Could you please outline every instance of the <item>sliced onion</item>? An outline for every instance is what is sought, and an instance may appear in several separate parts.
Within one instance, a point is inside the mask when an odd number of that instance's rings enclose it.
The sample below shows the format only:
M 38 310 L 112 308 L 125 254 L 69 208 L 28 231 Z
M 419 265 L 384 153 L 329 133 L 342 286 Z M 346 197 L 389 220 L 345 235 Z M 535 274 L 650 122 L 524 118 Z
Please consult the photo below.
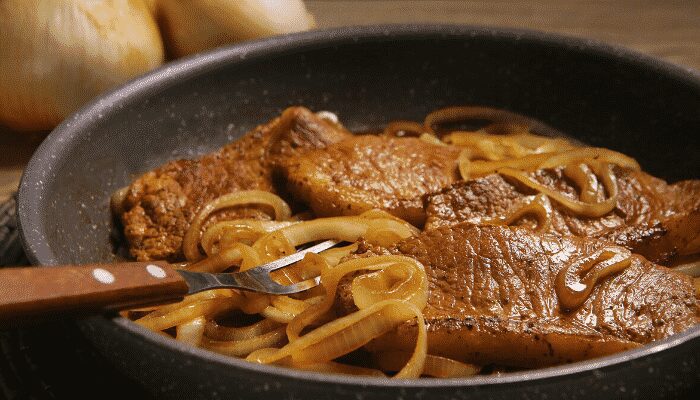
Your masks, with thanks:
M 411 258 L 400 256 L 379 256 L 365 258 L 353 259 L 345 262 L 335 267 L 324 270 L 321 274 L 321 285 L 326 291 L 326 295 L 320 303 L 313 305 L 297 316 L 294 320 L 290 322 L 287 328 L 287 334 L 291 342 L 297 339 L 304 328 L 320 316 L 327 312 L 332 306 L 334 302 L 338 284 L 343 277 L 352 272 L 360 270 L 380 270 L 393 265 L 403 265 L 403 268 L 413 268 L 420 272 L 414 275 L 410 275 L 411 279 L 417 279 L 424 280 L 425 284 L 415 286 L 427 288 L 427 278 L 422 264 Z M 398 294 L 405 300 L 421 301 L 421 297 L 411 297 L 410 293 L 403 292 Z M 426 303 L 415 303 L 422 309 Z M 366 304 L 361 301 L 361 304 Z
M 203 317 L 199 317 L 192 320 L 182 324 L 178 325 L 176 329 L 176 340 L 189 344 L 193 346 L 199 346 L 202 340 L 206 323 L 206 319 Z
M 284 327 L 279 327 L 255 337 L 245 339 L 228 341 L 217 341 L 209 339 L 205 337 L 202 342 L 202 346 L 207 349 L 218 353 L 232 356 L 243 357 L 257 350 L 281 344 L 285 339 Z
M 288 220 L 291 216 L 291 209 L 280 197 L 269 192 L 254 190 L 242 191 L 224 195 L 206 204 L 199 212 L 191 223 L 183 239 L 182 249 L 185 256 L 189 261 L 196 261 L 202 258 L 202 254 L 199 251 L 198 246 L 201 235 L 201 228 L 207 218 L 214 212 L 226 208 L 250 204 L 255 204 L 266 205 L 270 207 L 274 210 L 275 219 L 280 220 Z
M 422 133 L 419 137 L 419 139 L 427 143 L 440 146 L 446 146 L 446 144 L 439 139 L 439 138 L 432 134 L 428 133 Z
M 237 296 L 223 299 L 214 299 L 197 302 L 183 306 L 163 315 L 155 316 L 147 315 L 135 321 L 138 324 L 152 330 L 161 331 L 187 322 L 200 317 L 212 318 L 222 312 L 239 308 L 242 301 L 241 297 Z
M 589 203 L 593 203 L 597 201 L 598 187 L 598 181 L 596 176 L 586 164 L 578 164 L 574 163 L 566 166 L 563 170 L 564 175 L 569 178 L 572 179 L 579 189 L 579 197 L 582 202 Z
M 505 225 L 509 226 L 527 215 L 534 215 L 537 220 L 537 226 L 534 230 L 537 232 L 547 232 L 551 226 L 552 216 L 552 207 L 547 196 L 540 193 L 534 197 L 534 199 L 516 210 L 506 217 L 483 221 L 481 222 L 488 224 L 501 225 Z
M 539 165 L 538 169 L 543 169 L 590 161 L 595 161 L 618 165 L 618 166 L 634 170 L 640 170 L 640 167 L 636 160 L 621 153 L 611 150 L 603 148 L 586 147 L 560 153 L 549 157 L 546 161 Z
M 588 255 L 575 259 L 559 271 L 555 280 L 555 289 L 559 302 L 563 309 L 574 310 L 584 303 L 592 291 L 596 283 L 605 277 L 623 270 L 631 264 L 631 252 L 625 248 L 615 247 L 606 247 Z
M 202 234 L 200 242 L 201 246 L 207 255 L 211 255 L 217 252 L 219 248 L 229 247 L 239 242 L 247 244 L 252 244 L 263 235 L 277 230 L 295 223 L 295 221 L 265 221 L 250 219 L 237 219 L 239 220 L 221 221 L 211 226 Z M 215 246 L 219 241 L 218 249 Z
M 281 310 L 273 306 L 268 306 L 259 313 L 264 317 L 270 319 L 281 324 L 287 324 L 293 320 L 296 316 L 298 315 L 294 313 L 286 310 Z
M 415 351 L 408 363 L 395 377 L 400 378 L 412 378 L 419 377 L 422 371 L 427 349 L 427 332 L 421 310 L 413 304 L 400 300 L 387 300 L 372 305 L 368 308 L 329 322 L 314 330 L 276 351 L 253 352 L 246 358 L 250 361 L 262 363 L 273 363 L 291 356 L 294 363 L 312 363 L 325 362 L 352 351 L 360 347 L 403 322 L 412 314 L 416 316 L 419 330 Z
M 500 168 L 497 172 L 502 175 L 508 176 L 537 191 L 546 195 L 577 215 L 595 218 L 605 215 L 614 209 L 617 203 L 617 198 L 618 194 L 617 183 L 614 176 L 609 169 L 601 176 L 604 185 L 609 194 L 609 198 L 600 203 L 587 203 L 577 200 L 572 199 L 536 181 L 522 171 L 511 168 Z
M 427 354 L 424 367 L 422 374 L 438 378 L 454 378 L 472 376 L 480 372 L 481 367 L 472 364 L 468 364 L 448 358 Z M 373 353 L 373 358 L 383 371 L 398 371 L 404 366 L 411 357 L 411 353 L 400 351 Z
M 268 319 L 264 319 L 249 326 L 241 327 L 230 327 L 222 326 L 212 320 L 207 322 L 205 328 L 204 333 L 209 339 L 220 341 L 229 341 L 250 339 L 259 336 L 281 326 L 278 322 Z
M 415 228 L 404 222 L 400 222 L 392 218 L 369 218 L 357 216 L 341 217 L 322 218 L 298 223 L 278 230 L 263 237 L 256 242 L 253 247 L 264 253 L 269 253 L 271 249 L 279 248 L 281 243 L 287 242 L 292 248 L 307 243 L 323 240 L 333 239 L 351 242 L 355 242 L 362 236 L 372 242 L 371 238 L 375 238 L 374 243 L 383 246 L 389 246 L 395 243 L 395 239 L 373 235 L 373 232 L 382 231 L 390 231 L 395 232 L 397 238 L 406 238 L 412 236 Z

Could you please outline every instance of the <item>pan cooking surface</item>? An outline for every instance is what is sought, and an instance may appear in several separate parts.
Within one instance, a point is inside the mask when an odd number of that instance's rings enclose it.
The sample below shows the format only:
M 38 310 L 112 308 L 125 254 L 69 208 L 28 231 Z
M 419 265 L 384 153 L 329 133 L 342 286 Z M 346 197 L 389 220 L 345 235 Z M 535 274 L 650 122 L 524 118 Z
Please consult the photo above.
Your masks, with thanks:
M 692 132 L 700 132 L 700 78 L 678 68 L 615 47 L 538 33 L 453 26 L 393 26 L 343 29 L 304 33 L 239 45 L 169 65 L 96 100 L 59 126 L 37 151 L 24 176 L 19 197 L 23 243 L 32 262 L 49 264 L 114 260 L 113 224 L 108 209 L 109 195 L 141 173 L 171 159 L 192 157 L 220 147 L 293 103 L 336 112 L 351 130 L 380 125 L 388 120 L 416 118 L 444 105 L 477 104 L 508 109 L 540 120 L 587 143 L 609 147 L 635 156 L 650 173 L 673 181 L 696 176 L 700 162 Z M 203 399 L 231 393 L 246 398 L 287 398 L 291 396 L 321 398 L 418 398 L 429 393 L 431 398 L 466 398 L 487 394 L 493 398 L 523 398 L 547 394 L 554 396 L 612 398 L 625 394 L 667 396 L 687 393 L 698 380 L 699 328 L 637 351 L 589 362 L 498 377 L 479 377 L 467 380 L 423 380 L 412 382 L 395 382 L 316 374 L 254 365 L 184 346 L 139 328 L 126 320 L 97 317 L 80 322 L 80 329 L 116 367 L 155 392 Z

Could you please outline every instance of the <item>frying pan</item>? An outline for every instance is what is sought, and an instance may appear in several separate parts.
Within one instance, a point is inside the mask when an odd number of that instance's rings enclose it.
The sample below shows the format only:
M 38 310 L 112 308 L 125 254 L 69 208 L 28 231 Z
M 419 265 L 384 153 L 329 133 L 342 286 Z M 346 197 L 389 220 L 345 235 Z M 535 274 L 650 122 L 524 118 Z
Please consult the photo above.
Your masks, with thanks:
M 55 128 L 35 153 L 24 174 L 19 192 L 18 211 L 24 248 L 32 263 L 46 265 L 111 261 L 118 257 L 119 238 L 107 205 L 111 193 L 145 171 L 173 159 L 194 157 L 222 146 L 291 105 L 300 104 L 315 110 L 334 110 L 350 129 L 368 129 L 396 119 L 419 119 L 429 111 L 447 105 L 477 104 L 503 108 L 536 118 L 588 144 L 610 147 L 636 157 L 648 172 L 672 181 L 698 177 L 700 163 L 697 136 L 700 131 L 700 74 L 638 54 L 598 42 L 527 31 L 439 25 L 359 27 L 314 31 L 241 44 L 171 63 L 98 98 Z M 551 397 L 562 398 L 675 397 L 691 393 L 700 380 L 700 326 L 642 348 L 594 360 L 539 370 L 458 379 L 398 381 L 314 373 L 253 364 L 184 345 L 146 330 L 116 315 L 105 315 L 79 320 L 81 330 L 117 367 L 156 394 L 184 398 L 328 399 L 513 398 Z

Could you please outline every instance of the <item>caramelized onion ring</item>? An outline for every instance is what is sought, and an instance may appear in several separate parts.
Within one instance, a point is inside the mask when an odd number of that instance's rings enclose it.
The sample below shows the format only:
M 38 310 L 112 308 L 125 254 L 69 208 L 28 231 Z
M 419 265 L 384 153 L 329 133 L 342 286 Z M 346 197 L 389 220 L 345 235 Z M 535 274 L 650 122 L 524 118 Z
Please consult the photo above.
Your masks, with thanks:
M 530 201 L 516 210 L 506 217 L 501 217 L 496 219 L 483 221 L 484 223 L 496 225 L 505 225 L 509 226 L 527 215 L 534 215 L 537 220 L 537 225 L 534 231 L 539 232 L 544 232 L 548 231 L 551 225 L 552 206 L 547 196 L 546 196 L 541 193 L 537 195 Z
M 511 168 L 501 168 L 497 170 L 499 174 L 513 178 L 528 187 L 546 195 L 577 215 L 595 218 L 605 215 L 614 209 L 617 203 L 618 191 L 617 182 L 609 164 L 605 164 L 595 168 L 597 173 L 601 174 L 601 179 L 609 197 L 602 202 L 590 203 L 572 199 L 536 181 L 525 173 L 519 170 Z
M 480 367 L 472 364 L 468 364 L 448 358 L 427 354 L 422 375 L 432 376 L 438 378 L 454 378 L 472 376 L 478 373 L 481 369 Z M 392 351 L 390 352 L 374 353 L 373 359 L 383 371 L 398 371 L 409 360 L 411 353 L 399 351 Z
M 416 348 L 408 362 L 395 377 L 400 378 L 416 378 L 420 376 L 424 365 L 427 348 L 427 332 L 422 312 L 419 308 L 412 304 L 401 300 L 387 300 L 374 304 L 368 308 L 329 322 L 321 326 L 279 349 L 270 350 L 266 349 L 259 350 L 250 354 L 246 360 L 261 363 L 273 363 L 290 357 L 292 364 L 298 364 L 326 362 L 348 353 L 364 345 L 374 338 L 382 335 L 413 316 L 417 318 L 418 332 Z
M 201 246 L 207 255 L 211 255 L 217 252 L 219 247 L 227 247 L 237 242 L 242 242 L 246 244 L 252 244 L 263 235 L 298 222 L 296 221 L 265 221 L 250 219 L 240 219 L 236 220 L 221 221 L 211 226 L 202 234 L 200 242 Z M 221 245 L 217 246 L 218 242 L 222 242 Z
M 363 237 L 370 242 L 383 246 L 389 246 L 396 242 L 397 238 L 402 239 L 413 235 L 417 230 L 406 222 L 400 222 L 393 218 L 370 218 L 359 216 L 357 217 L 340 217 L 322 218 L 298 223 L 275 231 L 259 239 L 253 246 L 256 250 L 273 258 L 277 258 L 273 250 L 279 248 L 282 243 L 286 243 L 293 248 L 300 245 L 316 241 L 332 239 L 350 242 L 354 242 Z M 392 232 L 396 235 L 381 235 L 380 232 Z
M 202 341 L 202 346 L 207 349 L 221 354 L 240 357 L 245 356 L 255 351 L 264 348 L 268 348 L 283 343 L 285 338 L 284 327 L 278 327 L 254 337 L 241 339 L 237 340 L 223 341 L 212 340 L 205 337 Z
M 558 272 L 555 282 L 555 288 L 561 307 L 566 310 L 574 310 L 584 303 L 592 291 L 597 282 L 607 276 L 625 269 L 631 264 L 631 251 L 618 247 L 606 247 L 588 255 L 575 259 Z
M 229 341 L 250 339 L 266 333 L 281 326 L 281 324 L 271 320 L 265 319 L 248 326 L 242 327 L 228 327 L 219 325 L 216 321 L 208 321 L 205 326 L 204 335 L 213 340 L 222 341 Z
M 266 205 L 273 208 L 276 220 L 288 220 L 291 216 L 291 209 L 280 197 L 269 192 L 254 190 L 249 191 L 242 191 L 224 195 L 206 204 L 194 218 L 184 236 L 182 245 L 183 253 L 188 261 L 196 261 L 201 259 L 202 255 L 199 251 L 198 246 L 201 234 L 201 228 L 207 218 L 214 212 L 226 208 L 243 205 L 252 204 Z
M 186 343 L 193 346 L 198 346 L 201 344 L 204 333 L 206 323 L 206 319 L 200 316 L 188 322 L 176 326 L 176 340 Z

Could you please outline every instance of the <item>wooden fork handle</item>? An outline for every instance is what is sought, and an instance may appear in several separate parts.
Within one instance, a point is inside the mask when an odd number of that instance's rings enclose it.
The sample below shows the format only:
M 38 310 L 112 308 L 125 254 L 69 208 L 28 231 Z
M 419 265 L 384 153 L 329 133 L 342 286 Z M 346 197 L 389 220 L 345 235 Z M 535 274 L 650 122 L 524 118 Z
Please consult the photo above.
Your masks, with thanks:
M 0 270 L 0 323 L 12 323 L 26 319 L 32 320 L 53 314 L 70 312 L 112 310 L 163 303 L 180 299 L 187 293 L 188 287 L 185 281 L 172 266 L 164 262 L 135 262 L 129 263 L 70 266 L 6 268 Z

